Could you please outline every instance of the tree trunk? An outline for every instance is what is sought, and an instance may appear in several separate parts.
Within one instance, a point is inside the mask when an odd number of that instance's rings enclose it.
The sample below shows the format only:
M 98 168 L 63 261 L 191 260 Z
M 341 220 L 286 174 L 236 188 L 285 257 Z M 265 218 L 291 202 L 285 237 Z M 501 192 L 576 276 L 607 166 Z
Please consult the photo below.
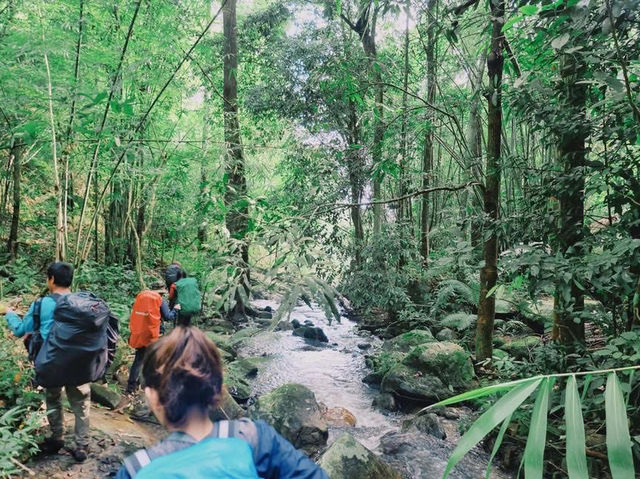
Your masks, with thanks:
M 565 105 L 564 111 L 569 115 L 570 124 L 574 127 L 559 129 L 558 160 L 563 171 L 561 184 L 556 194 L 559 202 L 559 209 L 557 239 L 557 249 L 566 257 L 583 255 L 581 244 L 584 238 L 584 197 L 585 181 L 584 177 L 585 143 L 589 132 L 585 125 L 585 106 L 587 87 L 584 83 L 579 83 L 585 73 L 585 65 L 573 55 L 564 55 L 559 62 L 562 90 L 561 96 Z M 554 309 L 556 311 L 553 338 L 565 344 L 583 343 L 585 339 L 584 323 L 580 317 L 584 307 L 584 294 L 572 279 L 570 284 L 557 284 L 556 289 Z M 568 287 L 570 292 L 566 294 Z M 578 322 L 573 321 L 578 318 Z
M 237 74 L 238 70 L 237 47 L 236 0 L 226 0 L 223 11 L 224 53 L 224 86 L 223 90 L 224 108 L 224 133 L 226 149 L 226 172 L 228 180 L 225 196 L 225 204 L 227 208 L 227 213 L 225 219 L 226 225 L 232 239 L 239 242 L 239 258 L 241 262 L 242 275 L 248 280 L 249 276 L 248 262 L 249 258 L 248 244 L 246 240 L 246 233 L 248 229 L 248 205 L 246 200 L 247 190 L 243 152 L 241 141 L 238 115 L 237 94 Z M 233 312 L 234 316 L 244 315 L 245 305 L 240 294 L 236 293 L 236 305 Z M 240 280 L 239 287 L 244 287 L 244 281 Z
M 378 7 L 377 2 L 370 1 L 362 11 L 358 20 L 355 24 L 341 13 L 341 17 L 360 38 L 364 52 L 368 60 L 371 80 L 374 86 L 374 129 L 372 149 L 372 158 L 374 170 L 382 160 L 382 145 L 384 134 L 383 110 L 384 106 L 384 87 L 382 83 L 381 71 L 378 61 L 375 40 Z M 382 223 L 382 204 L 376 202 L 373 206 L 374 221 L 373 234 L 380 234 Z M 381 175 L 375 174 L 373 178 L 373 201 L 381 201 L 381 194 L 382 184 Z
M 21 167 L 22 145 L 19 140 L 15 140 L 11 148 L 10 153 L 12 160 L 13 204 L 12 218 L 11 223 L 10 232 L 7 245 L 7 249 L 10 255 L 11 259 L 16 259 L 18 250 L 18 232 L 21 201 Z
M 407 1 L 405 8 L 404 56 L 402 107 L 401 138 L 400 176 L 399 185 L 399 196 L 402 197 L 406 195 L 408 188 L 408 175 L 406 170 L 408 161 L 407 128 L 407 117 L 408 115 L 407 106 L 409 66 L 409 2 Z M 398 220 L 401 224 L 405 219 L 409 219 L 411 207 L 411 198 L 405 200 L 401 200 L 398 205 Z
M 436 88 L 436 75 L 435 54 L 437 38 L 435 26 L 435 15 L 430 14 L 429 22 L 427 30 L 427 45 L 426 49 L 427 69 L 427 101 L 431 104 L 435 102 Z M 433 132 L 435 117 L 433 110 L 429 109 L 427 114 L 422 167 L 422 189 L 429 189 L 434 160 L 433 143 L 434 137 Z M 429 208 L 429 195 L 423 194 L 421 200 L 421 224 L 420 247 L 423 262 L 426 266 L 430 251 L 429 234 L 430 229 Z M 436 4 L 436 0 L 430 0 L 427 5 L 428 12 L 433 12 Z
M 349 100 L 349 117 L 348 121 L 349 137 L 349 147 L 347 159 L 347 165 L 351 194 L 351 201 L 355 205 L 351 207 L 351 216 L 354 228 L 355 267 L 361 266 L 361 250 L 364 244 L 364 231 L 362 221 L 361 209 L 359 205 L 362 197 L 362 159 L 359 149 L 352 147 L 359 144 L 359 128 L 357 120 L 356 105 L 352 100 Z
M 485 175 L 485 183 L 483 196 L 484 204 L 484 210 L 490 232 L 484 243 L 484 265 L 480 271 L 480 290 L 476 336 L 476 359 L 480 361 L 492 358 L 492 344 L 495 313 L 495 295 L 488 295 L 489 291 L 497 284 L 497 261 L 498 253 L 497 230 L 497 223 L 499 211 L 501 142 L 502 124 L 501 92 L 504 58 L 503 54 L 504 42 L 504 36 L 501 30 L 504 24 L 505 6 L 504 0 L 494 0 L 489 2 L 491 8 L 492 28 L 490 52 L 487 58 L 489 84 L 488 93 L 487 161 Z

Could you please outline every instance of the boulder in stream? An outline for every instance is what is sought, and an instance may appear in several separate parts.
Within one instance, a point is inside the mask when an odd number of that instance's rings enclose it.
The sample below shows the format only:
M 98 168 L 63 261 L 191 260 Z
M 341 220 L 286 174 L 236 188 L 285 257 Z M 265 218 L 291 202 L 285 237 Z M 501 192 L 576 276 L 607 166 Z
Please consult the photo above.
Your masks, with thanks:
M 421 432 L 435 437 L 439 439 L 446 439 L 446 434 L 439 418 L 435 413 L 426 413 L 424 414 L 419 414 L 412 418 L 404 420 L 402 424 L 402 431 L 408 431 L 414 428 Z
M 311 340 L 328 343 L 328 339 L 326 335 L 322 329 L 318 327 L 306 326 L 302 326 L 293 330 L 293 335 L 296 336 L 302 337 L 305 339 Z
M 290 383 L 279 387 L 271 392 L 260 397 L 250 408 L 251 417 L 255 419 L 263 419 L 271 425 L 297 448 L 304 450 L 307 454 L 311 455 L 316 453 L 325 446 L 328 438 L 328 430 L 326 421 L 322 418 L 321 409 L 313 392 L 303 385 Z
M 438 376 L 429 374 L 425 374 L 404 364 L 397 364 L 389 370 L 384 377 L 381 384 L 381 392 L 392 394 L 401 404 L 405 404 L 409 406 L 418 405 L 427 405 L 435 403 L 452 395 L 451 390 L 445 386 Z
M 475 376 L 473 365 L 471 361 L 470 356 L 461 346 L 451 342 L 433 342 L 415 347 L 405 359 L 405 364 L 424 374 L 436 376 L 446 385 L 457 391 L 469 389 L 471 382 Z
M 401 475 L 360 443 L 350 434 L 346 433 L 339 437 L 327 450 L 320 459 L 319 464 L 327 473 L 331 479 L 354 479 L 358 478 L 393 479 L 401 479 Z
M 355 416 L 348 409 L 341 407 L 328 408 L 324 404 L 320 404 L 322 417 L 329 425 L 336 427 L 352 427 L 356 426 L 357 421 Z
M 408 352 L 416 346 L 436 341 L 431 331 L 424 329 L 415 329 L 401 334 L 387 341 L 383 345 L 383 349 L 404 352 Z

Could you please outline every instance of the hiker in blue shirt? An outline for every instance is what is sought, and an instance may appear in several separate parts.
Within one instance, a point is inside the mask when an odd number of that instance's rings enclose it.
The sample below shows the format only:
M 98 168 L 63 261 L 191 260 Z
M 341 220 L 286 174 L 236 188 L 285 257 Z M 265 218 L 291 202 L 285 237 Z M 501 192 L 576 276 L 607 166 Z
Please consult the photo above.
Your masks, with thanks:
M 73 277 L 73 268 L 69 263 L 57 262 L 50 265 L 47 270 L 47 285 L 50 295 L 40 298 L 31 304 L 26 314 L 22 320 L 13 310 L 8 310 L 5 315 L 8 325 L 16 337 L 20 337 L 34 333 L 34 317 L 39 307 L 40 334 L 44 342 L 47 338 L 54 322 L 54 314 L 59 296 L 71 293 L 70 288 Z M 90 434 L 89 423 L 90 401 L 90 383 L 79 385 L 68 385 L 64 387 L 72 410 L 75 416 L 75 435 L 76 447 L 72 451 L 74 458 L 79 462 L 85 461 L 88 454 Z M 42 451 L 46 453 L 54 454 L 64 447 L 64 424 L 62 398 L 62 387 L 45 388 L 45 399 L 47 411 L 47 417 L 52 434 L 39 446 Z
M 140 450 L 128 457 L 116 475 L 116 479 L 147 479 L 165 477 L 256 479 L 328 479 L 328 474 L 263 421 L 253 421 L 246 419 L 213 422 L 208 413 L 220 402 L 223 385 L 223 366 L 219 351 L 210 339 L 200 330 L 194 327 L 178 326 L 168 335 L 151 344 L 147 349 L 142 372 L 147 402 L 158 419 L 171 433 L 168 438 L 149 448 Z

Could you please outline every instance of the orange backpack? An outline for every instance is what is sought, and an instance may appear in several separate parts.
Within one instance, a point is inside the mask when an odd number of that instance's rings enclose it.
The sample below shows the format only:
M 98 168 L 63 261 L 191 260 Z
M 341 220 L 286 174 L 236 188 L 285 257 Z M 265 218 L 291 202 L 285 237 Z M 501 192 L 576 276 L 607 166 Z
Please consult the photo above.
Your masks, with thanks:
M 129 326 L 130 332 L 129 345 L 133 348 L 139 348 L 147 346 L 159 338 L 161 322 L 161 314 L 160 310 L 162 302 L 162 298 L 160 294 L 154 291 L 147 290 L 137 294 L 131 313 Z

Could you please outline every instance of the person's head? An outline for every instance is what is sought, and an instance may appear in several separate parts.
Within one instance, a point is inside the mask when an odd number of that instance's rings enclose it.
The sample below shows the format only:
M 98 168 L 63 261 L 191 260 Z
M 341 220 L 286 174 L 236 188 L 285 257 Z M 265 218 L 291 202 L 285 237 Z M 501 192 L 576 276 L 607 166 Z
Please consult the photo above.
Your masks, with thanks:
M 57 288 L 68 288 L 71 286 L 73 279 L 73 266 L 64 262 L 56 262 L 49 265 L 47 269 L 47 286 L 50 291 L 52 291 Z
M 216 406 L 221 396 L 223 381 L 223 367 L 220 353 L 212 341 L 200 330 L 194 327 L 178 326 L 168 335 L 161 338 L 150 346 L 146 352 L 142 370 L 146 398 L 153 411 L 162 424 L 173 429 L 180 429 L 191 415 L 198 414 L 205 416 L 211 408 Z
M 165 283 L 159 280 L 154 280 L 150 285 L 149 289 L 152 291 L 155 291 L 162 294 L 162 293 L 166 292 Z

